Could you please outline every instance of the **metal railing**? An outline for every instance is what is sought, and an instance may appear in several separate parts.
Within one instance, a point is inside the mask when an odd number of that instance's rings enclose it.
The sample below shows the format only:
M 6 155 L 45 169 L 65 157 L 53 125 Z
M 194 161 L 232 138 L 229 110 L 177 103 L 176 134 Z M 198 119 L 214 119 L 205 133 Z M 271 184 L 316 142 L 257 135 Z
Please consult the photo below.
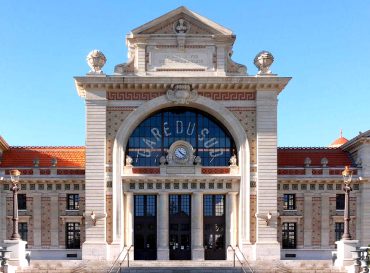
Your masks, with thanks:
M 229 245 L 228 248 L 231 248 L 233 252 L 233 266 L 236 267 L 236 259 L 239 262 L 243 271 L 243 273 L 248 273 L 248 268 L 250 273 L 255 273 L 253 269 L 252 268 L 244 255 L 238 246 L 236 246 L 236 247 L 241 255 L 243 259 L 243 261 L 241 261 L 241 260 L 236 252 L 236 250 L 233 246 Z
M 119 272 L 121 273 L 122 267 L 122 265 L 125 261 L 127 257 L 127 266 L 129 269 L 130 263 L 130 251 L 133 246 L 132 244 L 129 248 L 123 248 L 122 250 L 116 259 L 107 273 L 115 273 Z M 120 259 L 125 250 L 127 251 L 125 255 L 124 255 L 122 259 Z

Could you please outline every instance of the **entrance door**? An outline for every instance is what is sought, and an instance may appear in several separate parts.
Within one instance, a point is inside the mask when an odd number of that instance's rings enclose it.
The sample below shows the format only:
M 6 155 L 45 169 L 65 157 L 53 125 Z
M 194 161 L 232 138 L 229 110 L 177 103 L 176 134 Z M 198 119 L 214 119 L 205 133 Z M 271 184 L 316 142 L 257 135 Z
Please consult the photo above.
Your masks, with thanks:
M 204 195 L 203 211 L 204 219 L 204 237 L 205 259 L 208 260 L 226 260 L 225 239 L 225 195 Z
M 156 195 L 135 195 L 134 198 L 134 260 L 157 260 L 157 239 L 156 235 L 157 233 L 156 212 Z
M 173 260 L 191 260 L 191 195 L 169 195 L 169 237 L 170 259 Z

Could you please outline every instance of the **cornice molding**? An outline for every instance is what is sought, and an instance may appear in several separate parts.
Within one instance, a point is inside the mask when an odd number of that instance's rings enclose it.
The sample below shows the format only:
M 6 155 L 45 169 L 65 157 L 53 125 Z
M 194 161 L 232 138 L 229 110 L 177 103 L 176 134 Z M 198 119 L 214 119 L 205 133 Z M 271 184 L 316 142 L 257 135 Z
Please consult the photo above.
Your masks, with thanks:
M 118 91 L 119 90 L 154 90 L 169 90 L 173 84 L 191 84 L 193 89 L 198 90 L 214 90 L 233 91 L 237 90 L 250 91 L 254 92 L 258 90 L 259 92 L 270 91 L 278 91 L 279 94 L 290 81 L 291 77 L 278 77 L 274 76 L 270 77 L 257 77 L 253 76 L 239 77 L 186 77 L 134 77 L 111 76 L 101 77 L 88 76 L 84 77 L 74 77 L 77 91 L 80 97 L 86 97 L 86 92 L 94 90 L 103 90 L 107 91 L 112 90 Z

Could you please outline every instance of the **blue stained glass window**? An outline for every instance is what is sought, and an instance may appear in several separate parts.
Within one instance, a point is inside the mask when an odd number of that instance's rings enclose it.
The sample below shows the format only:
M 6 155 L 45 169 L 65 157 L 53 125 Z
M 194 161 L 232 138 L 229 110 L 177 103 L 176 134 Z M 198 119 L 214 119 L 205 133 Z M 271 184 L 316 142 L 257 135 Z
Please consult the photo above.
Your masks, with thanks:
M 160 156 L 166 156 L 169 148 L 174 141 L 183 140 L 189 142 L 193 147 L 195 151 L 195 156 L 201 156 L 203 166 L 228 166 L 230 157 L 236 152 L 235 144 L 231 136 L 223 126 L 216 119 L 201 111 L 190 108 L 168 108 L 160 111 L 145 119 L 133 132 L 128 142 L 126 151 L 129 156 L 133 158 L 133 166 L 158 166 Z

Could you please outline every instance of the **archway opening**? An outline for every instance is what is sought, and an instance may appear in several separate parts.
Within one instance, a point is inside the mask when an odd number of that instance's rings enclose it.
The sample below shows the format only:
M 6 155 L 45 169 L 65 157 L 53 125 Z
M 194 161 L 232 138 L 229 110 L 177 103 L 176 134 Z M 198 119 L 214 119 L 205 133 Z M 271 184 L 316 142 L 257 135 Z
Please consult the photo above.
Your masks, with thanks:
M 206 113 L 200 110 L 188 107 L 173 107 L 160 110 L 152 114 L 141 122 L 134 130 L 128 140 L 125 153 L 133 159 L 132 165 L 137 166 L 158 166 L 160 163 L 160 158 L 167 155 L 169 147 L 175 142 L 179 140 L 185 141 L 191 144 L 194 149 L 194 155 L 201 158 L 203 166 L 228 166 L 231 155 L 236 155 L 236 148 L 234 140 L 228 131 L 218 120 Z

